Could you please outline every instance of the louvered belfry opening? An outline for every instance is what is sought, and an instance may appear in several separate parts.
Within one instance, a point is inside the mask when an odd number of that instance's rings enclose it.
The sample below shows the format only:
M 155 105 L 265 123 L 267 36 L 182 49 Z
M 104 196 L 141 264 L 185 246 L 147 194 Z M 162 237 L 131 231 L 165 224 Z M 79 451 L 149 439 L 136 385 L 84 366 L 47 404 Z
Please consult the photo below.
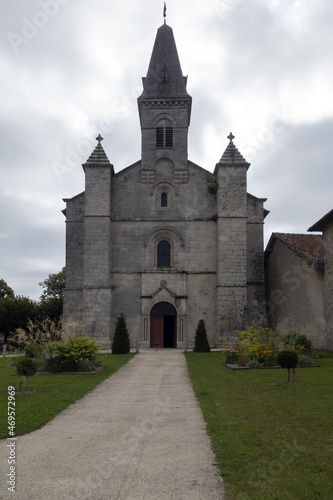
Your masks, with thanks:
M 164 132 L 163 127 L 158 127 L 156 130 L 156 147 L 163 147 L 164 145 Z
M 166 148 L 172 148 L 173 146 L 173 127 L 157 127 L 156 130 L 156 147 L 161 148 L 165 147 Z

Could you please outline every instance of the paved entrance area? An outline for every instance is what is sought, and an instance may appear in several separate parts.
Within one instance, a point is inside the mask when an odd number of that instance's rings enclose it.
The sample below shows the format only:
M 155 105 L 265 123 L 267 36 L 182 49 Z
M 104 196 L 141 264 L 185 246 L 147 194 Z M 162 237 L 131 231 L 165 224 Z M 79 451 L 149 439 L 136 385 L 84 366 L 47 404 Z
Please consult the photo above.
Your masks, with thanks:
M 0 441 L 1 467 L 0 499 L 13 498 L 23 500 L 75 500 L 223 500 L 222 479 L 217 474 L 214 457 L 201 412 L 191 386 L 183 353 L 174 349 L 166 350 L 148 350 L 138 354 L 126 365 L 90 393 L 61 413 L 42 429 L 17 439 L 17 494 L 6 492 L 5 477 L 8 472 L 6 440 Z

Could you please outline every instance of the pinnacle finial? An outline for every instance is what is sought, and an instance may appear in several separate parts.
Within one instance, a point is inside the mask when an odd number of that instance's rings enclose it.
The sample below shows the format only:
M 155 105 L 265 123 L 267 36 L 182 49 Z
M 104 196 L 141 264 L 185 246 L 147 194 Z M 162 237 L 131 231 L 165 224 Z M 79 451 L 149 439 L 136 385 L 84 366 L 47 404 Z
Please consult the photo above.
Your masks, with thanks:
M 101 135 L 100 133 L 97 138 L 96 136 L 96 140 L 98 141 L 99 145 L 103 139 L 104 140 L 102 136 Z
M 232 133 L 231 131 L 230 134 L 227 138 L 231 141 L 229 142 L 232 143 L 232 142 L 235 137 Z
M 164 22 L 166 25 L 166 17 L 167 13 L 166 15 L 167 9 L 166 2 L 164 2 L 164 8 L 163 12 Z

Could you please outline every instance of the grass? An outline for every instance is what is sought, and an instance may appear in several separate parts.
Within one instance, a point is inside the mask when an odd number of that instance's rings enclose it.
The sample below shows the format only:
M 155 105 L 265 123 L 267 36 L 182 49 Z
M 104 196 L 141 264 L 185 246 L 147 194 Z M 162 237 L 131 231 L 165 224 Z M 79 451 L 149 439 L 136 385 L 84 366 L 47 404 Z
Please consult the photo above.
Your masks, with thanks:
M 101 355 L 99 357 L 105 369 L 96 375 L 60 375 L 56 374 L 46 375 L 36 375 L 28 379 L 28 390 L 38 389 L 38 393 L 16 394 L 16 435 L 21 435 L 33 431 L 42 427 L 61 411 L 93 389 L 131 359 L 135 354 Z M 4 366 L 13 362 L 12 358 L 0 358 L 0 438 L 8 438 L 7 409 L 8 386 L 13 386 L 18 390 L 20 380 L 24 391 L 25 385 L 25 377 L 20 377 L 16 375 L 9 375 L 15 372 L 15 366 Z
M 232 371 L 222 365 L 223 356 L 219 351 L 209 353 L 185 353 L 194 390 L 201 407 L 216 456 L 220 472 L 223 477 L 228 499 L 237 500 L 282 500 L 333 499 L 333 414 L 332 410 L 333 394 L 333 359 L 315 359 L 320 368 L 296 368 L 296 380 L 300 383 L 290 384 L 283 383 L 287 378 L 287 370 L 258 370 Z

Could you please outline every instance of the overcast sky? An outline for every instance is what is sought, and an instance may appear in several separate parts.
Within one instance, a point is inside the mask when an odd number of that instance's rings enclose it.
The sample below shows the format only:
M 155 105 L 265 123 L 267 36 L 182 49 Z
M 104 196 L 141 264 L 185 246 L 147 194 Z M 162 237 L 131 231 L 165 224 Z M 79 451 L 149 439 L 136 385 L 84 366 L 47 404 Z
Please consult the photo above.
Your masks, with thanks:
M 95 137 L 100 131 L 104 137 L 103 146 L 116 172 L 140 159 L 140 130 L 136 100 L 142 90 L 141 77 L 146 75 L 157 28 L 163 23 L 163 2 L 159 0 L 126 0 L 122 2 L 102 0 L 12 0 L 1 3 L 0 88 L 1 163 L 0 204 L 1 216 L 0 239 L 0 276 L 18 293 L 38 299 L 42 291 L 37 283 L 61 269 L 65 261 L 65 228 L 62 199 L 72 197 L 84 190 L 84 175 L 81 167 L 95 146 Z M 248 175 L 248 191 L 258 197 L 267 197 L 266 207 L 270 212 L 265 224 L 265 242 L 272 232 L 304 232 L 332 208 L 333 167 L 332 163 L 333 111 L 332 85 L 333 77 L 333 4 L 332 0 L 207 0 L 168 0 L 167 5 L 167 23 L 173 28 L 184 75 L 188 75 L 188 90 L 193 98 L 192 117 L 189 140 L 189 159 L 212 172 L 228 143 L 227 136 L 231 130 L 235 136 L 234 144 L 251 164 Z

